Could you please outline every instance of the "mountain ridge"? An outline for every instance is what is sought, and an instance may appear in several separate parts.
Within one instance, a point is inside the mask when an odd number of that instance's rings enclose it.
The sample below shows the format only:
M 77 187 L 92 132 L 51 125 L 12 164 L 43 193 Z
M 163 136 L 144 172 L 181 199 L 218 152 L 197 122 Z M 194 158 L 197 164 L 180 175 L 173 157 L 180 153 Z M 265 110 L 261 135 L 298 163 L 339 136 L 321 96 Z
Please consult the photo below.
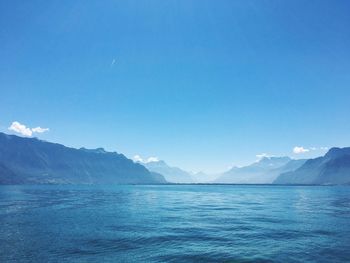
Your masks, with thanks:
M 213 183 L 239 183 L 248 184 L 270 184 L 278 177 L 280 173 L 284 171 L 288 171 L 297 167 L 302 164 L 303 164 L 303 160 L 295 160 L 286 156 L 281 157 L 264 157 L 256 162 L 246 166 L 240 167 L 233 167 L 228 171 L 221 174 Z
M 338 148 L 340 147 L 332 147 L 324 156 L 308 160 L 300 167 L 296 170 L 291 172 L 283 173 L 273 182 L 276 184 L 350 184 L 350 147 Z
M 140 164 L 136 164 L 122 154 L 115 152 L 107 152 L 101 148 L 93 149 L 78 149 L 65 146 L 61 144 L 48 142 L 34 138 L 27 138 L 0 133 L 0 184 L 40 184 L 44 183 L 61 184 L 121 184 L 136 184 L 159 183 L 166 183 L 165 179 L 160 175 L 149 171 Z
M 143 163 L 140 163 L 152 172 L 155 172 L 163 175 L 168 182 L 173 183 L 194 183 L 194 181 L 190 173 L 180 168 L 168 165 L 164 160 L 158 160 L 160 161 L 155 161 Z

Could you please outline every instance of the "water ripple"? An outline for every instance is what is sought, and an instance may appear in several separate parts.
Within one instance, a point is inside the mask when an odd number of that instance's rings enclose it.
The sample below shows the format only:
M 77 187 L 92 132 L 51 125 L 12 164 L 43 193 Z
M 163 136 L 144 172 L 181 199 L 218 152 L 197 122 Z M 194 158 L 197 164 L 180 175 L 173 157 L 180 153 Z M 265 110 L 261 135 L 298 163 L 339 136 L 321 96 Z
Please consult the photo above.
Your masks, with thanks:
M 0 262 L 203 262 L 350 262 L 350 187 L 335 187 L 231 186 L 177 186 L 0 186 Z

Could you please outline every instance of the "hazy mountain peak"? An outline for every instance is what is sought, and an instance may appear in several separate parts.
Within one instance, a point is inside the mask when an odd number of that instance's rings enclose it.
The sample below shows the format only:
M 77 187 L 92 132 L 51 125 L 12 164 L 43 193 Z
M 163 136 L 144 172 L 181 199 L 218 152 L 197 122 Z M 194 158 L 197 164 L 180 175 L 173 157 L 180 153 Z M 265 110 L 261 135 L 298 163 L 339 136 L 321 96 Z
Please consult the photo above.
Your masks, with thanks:
M 264 162 L 279 161 L 290 161 L 291 159 L 290 157 L 286 156 L 276 157 L 278 156 L 267 156 L 262 158 L 257 162 Z
M 167 164 L 164 160 L 158 160 L 160 161 L 155 161 L 143 163 L 140 163 L 143 165 L 149 170 L 152 172 L 155 172 L 163 175 L 168 182 L 177 183 L 190 183 L 194 182 L 189 172 L 185 171 L 180 168 L 171 166 Z
M 169 165 L 163 160 L 153 160 L 146 163 L 151 164 L 165 165 Z
M 86 152 L 99 153 L 108 153 L 104 148 L 100 147 L 101 148 L 92 149 L 88 149 L 84 147 L 82 147 L 79 149 Z
M 214 182 L 223 183 L 245 183 L 249 184 L 256 183 L 254 184 L 263 183 L 272 183 L 275 178 L 279 175 L 280 170 L 284 171 L 283 167 L 288 167 L 290 166 L 285 166 L 293 160 L 289 157 L 285 156 L 279 157 L 274 156 L 270 157 L 265 156 L 258 161 L 251 164 L 247 166 L 239 167 L 234 167 L 217 178 Z M 290 169 L 291 169 L 295 166 L 291 166 Z
M 284 165 L 290 161 L 293 160 L 289 157 L 286 156 L 282 157 L 264 157 L 257 162 L 256 162 L 249 166 L 255 167 L 253 166 L 256 166 L 270 168 L 276 168 Z

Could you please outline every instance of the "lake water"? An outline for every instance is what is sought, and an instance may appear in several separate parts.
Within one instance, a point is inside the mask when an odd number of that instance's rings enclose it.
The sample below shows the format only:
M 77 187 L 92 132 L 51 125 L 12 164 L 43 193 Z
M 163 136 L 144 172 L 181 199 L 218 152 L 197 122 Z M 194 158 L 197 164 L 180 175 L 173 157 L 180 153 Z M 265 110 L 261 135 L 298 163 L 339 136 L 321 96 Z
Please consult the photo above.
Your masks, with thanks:
M 0 186 L 0 262 L 350 262 L 350 187 L 288 186 L 178 185 L 165 185 L 163 186 Z

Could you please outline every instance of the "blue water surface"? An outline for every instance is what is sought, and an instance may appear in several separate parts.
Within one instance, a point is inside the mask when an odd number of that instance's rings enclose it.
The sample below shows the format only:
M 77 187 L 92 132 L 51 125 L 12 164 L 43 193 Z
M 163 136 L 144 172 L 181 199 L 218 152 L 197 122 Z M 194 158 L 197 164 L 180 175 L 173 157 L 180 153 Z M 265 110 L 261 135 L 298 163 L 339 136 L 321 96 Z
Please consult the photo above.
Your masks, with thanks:
M 350 262 L 350 187 L 330 186 L 250 186 L 228 185 L 176 185 L 134 186 L 55 186 L 0 186 L 0 262 Z

